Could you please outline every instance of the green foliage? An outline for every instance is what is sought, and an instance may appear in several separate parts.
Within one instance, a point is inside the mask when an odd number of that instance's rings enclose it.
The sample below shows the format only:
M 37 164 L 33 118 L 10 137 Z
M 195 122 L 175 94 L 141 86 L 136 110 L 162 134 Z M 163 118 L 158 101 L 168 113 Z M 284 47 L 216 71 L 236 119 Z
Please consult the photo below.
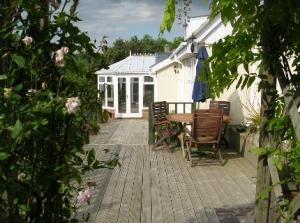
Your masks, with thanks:
M 162 33 L 166 30 L 170 31 L 172 28 L 173 24 L 175 20 L 175 16 L 176 2 L 175 0 L 167 0 L 163 17 L 163 20 L 160 27 L 161 34 Z
M 180 44 L 183 39 L 182 37 L 178 37 L 174 39 L 174 40 L 170 42 L 163 38 L 154 39 L 149 35 L 145 35 L 144 37 L 140 39 L 136 36 L 133 37 L 129 40 L 118 39 L 113 43 L 112 47 L 105 48 L 104 54 L 106 58 L 107 62 L 107 64 L 112 64 L 121 60 L 124 59 L 129 56 L 130 52 L 133 54 L 147 54 L 162 53 L 164 52 L 164 48 L 165 46 L 169 46 L 170 50 L 174 49 Z
M 0 221 L 16 223 L 23 222 L 78 222 L 74 217 L 77 209 L 75 197 L 84 186 L 82 177 L 85 172 L 110 165 L 110 163 L 101 163 L 95 159 L 95 150 L 83 150 L 83 145 L 87 143 L 89 134 L 98 130 L 97 119 L 97 114 L 101 105 L 97 98 L 96 80 L 95 71 L 105 66 L 103 55 L 96 53 L 96 48 L 87 35 L 79 30 L 75 23 L 80 20 L 75 13 L 79 0 L 67 1 L 58 9 L 60 1 L 28 1 L 12 0 L 2 2 L 0 10 L 0 143 Z M 77 103 L 67 106 L 71 99 Z
M 287 159 L 290 164 L 292 174 L 290 175 L 292 176 L 294 181 L 299 185 L 300 183 L 300 142 L 298 141 L 287 155 Z
M 282 170 L 284 166 L 288 169 L 292 169 L 292 178 L 283 180 L 291 180 L 299 184 L 299 153 L 300 149 L 298 143 L 300 135 L 299 122 L 299 114 L 297 111 L 299 104 L 300 90 L 299 92 L 300 50 L 299 46 L 300 38 L 300 31 L 299 27 L 300 15 L 300 5 L 298 0 L 289 0 L 285 1 L 273 0 L 264 1 L 256 0 L 245 0 L 241 1 L 231 0 L 212 0 L 211 5 L 211 20 L 217 19 L 219 15 L 223 23 L 232 27 L 232 34 L 224 38 L 213 44 L 212 49 L 212 55 L 206 62 L 211 68 L 208 83 L 213 96 L 220 96 L 223 91 L 235 83 L 237 88 L 241 88 L 250 87 L 256 80 L 260 81 L 258 87 L 262 94 L 262 103 L 260 141 L 261 147 L 266 147 L 257 150 L 260 155 L 265 155 L 272 156 L 276 162 L 276 167 Z M 282 89 L 284 96 L 276 87 L 276 80 L 278 80 Z M 174 11 L 166 13 L 172 16 L 175 11 L 172 6 L 167 8 Z M 249 67 L 252 65 L 257 68 L 253 74 Z M 164 24 L 167 20 L 164 20 L 162 27 L 170 27 L 170 24 Z M 173 1 L 169 0 L 167 4 L 174 4 Z M 297 102 L 296 106 L 291 102 Z M 264 181 L 264 178 L 257 181 Z

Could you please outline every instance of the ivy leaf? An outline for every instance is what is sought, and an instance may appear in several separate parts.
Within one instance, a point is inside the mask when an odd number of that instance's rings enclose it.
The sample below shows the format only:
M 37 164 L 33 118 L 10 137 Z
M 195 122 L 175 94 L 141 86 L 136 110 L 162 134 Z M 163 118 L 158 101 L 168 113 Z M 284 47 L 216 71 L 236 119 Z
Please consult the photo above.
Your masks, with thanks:
M 4 152 L 0 152 L 0 160 L 4 160 L 8 159 L 10 155 L 8 153 Z
M 13 54 L 12 57 L 12 59 L 18 66 L 23 68 L 24 66 L 25 68 L 25 58 L 19 55 Z

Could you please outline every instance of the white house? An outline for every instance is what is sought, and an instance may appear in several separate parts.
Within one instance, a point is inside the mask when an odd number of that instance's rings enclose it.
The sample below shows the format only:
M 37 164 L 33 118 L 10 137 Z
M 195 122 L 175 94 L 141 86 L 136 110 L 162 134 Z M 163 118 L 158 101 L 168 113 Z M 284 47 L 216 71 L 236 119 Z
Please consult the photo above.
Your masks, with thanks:
M 169 54 L 156 54 L 154 55 L 131 55 L 120 61 L 109 66 L 109 69 L 103 69 L 96 72 L 98 88 L 102 93 L 103 99 L 103 108 L 109 110 L 114 113 L 115 117 L 120 118 L 140 118 L 143 114 L 143 110 L 147 109 L 150 101 L 153 101 L 156 94 L 154 86 L 156 82 L 156 76 L 150 69 L 151 66 L 167 58 Z
M 232 28 L 230 25 L 226 26 L 223 24 L 220 17 L 216 17 L 213 21 L 209 21 L 208 16 L 190 18 L 190 21 L 186 24 L 184 41 L 177 48 L 168 58 L 157 64 L 151 67 L 151 72 L 156 74 L 156 90 L 155 101 L 159 101 L 163 100 L 175 102 L 192 102 L 192 93 L 196 72 L 196 68 L 197 60 L 196 55 L 200 46 L 205 45 L 210 56 L 211 54 L 211 44 L 231 34 Z M 256 84 L 248 89 L 240 90 L 236 90 L 234 83 L 229 89 L 224 92 L 218 100 L 226 100 L 231 102 L 231 124 L 240 124 L 249 114 L 249 112 L 245 106 L 257 108 L 259 105 L 259 95 Z M 207 108 L 209 104 L 209 100 L 206 101 L 208 102 L 200 104 L 200 108 Z M 256 71 L 256 67 L 252 66 L 249 71 L 252 72 Z M 244 72 L 242 68 L 238 70 L 240 73 Z

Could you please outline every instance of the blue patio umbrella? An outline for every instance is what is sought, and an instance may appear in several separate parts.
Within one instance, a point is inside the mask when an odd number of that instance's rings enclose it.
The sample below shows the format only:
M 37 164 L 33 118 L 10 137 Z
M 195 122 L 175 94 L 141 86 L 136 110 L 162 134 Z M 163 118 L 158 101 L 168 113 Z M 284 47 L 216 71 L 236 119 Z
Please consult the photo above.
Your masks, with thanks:
M 195 80 L 193 88 L 192 98 L 194 102 L 205 102 L 208 97 L 208 86 L 206 82 L 202 80 L 205 78 L 201 77 L 201 75 L 207 75 L 207 70 L 204 70 L 204 72 L 201 70 L 205 69 L 204 62 L 208 57 L 208 55 L 205 47 L 203 46 L 202 45 L 199 49 L 197 56 L 198 60 L 196 67 L 196 71 Z M 204 77 L 207 79 L 207 76 Z

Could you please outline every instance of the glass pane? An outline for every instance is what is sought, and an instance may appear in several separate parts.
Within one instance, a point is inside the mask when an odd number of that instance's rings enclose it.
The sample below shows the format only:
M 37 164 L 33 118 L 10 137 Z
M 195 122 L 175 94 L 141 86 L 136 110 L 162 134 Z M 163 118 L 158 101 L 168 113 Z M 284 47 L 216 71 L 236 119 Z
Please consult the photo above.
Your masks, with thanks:
M 111 83 L 112 81 L 112 77 L 107 77 L 107 82 Z
M 113 85 L 108 84 L 106 88 L 107 88 L 107 106 L 110 107 L 114 107 L 114 90 Z
M 149 85 L 144 85 L 144 89 L 143 104 L 144 107 L 149 107 L 149 104 L 154 101 L 154 85 L 151 85 L 147 84 Z
M 144 82 L 153 82 L 153 78 L 149 76 L 145 76 L 144 78 Z
M 139 111 L 139 78 L 130 78 L 130 82 L 131 96 L 131 113 L 138 113 Z
M 99 83 L 100 82 L 105 82 L 105 77 L 101 76 L 98 76 Z
M 100 98 L 104 99 L 105 93 L 105 85 L 103 84 L 99 84 L 99 90 Z
M 119 113 L 126 113 L 126 78 L 118 78 L 118 107 Z

